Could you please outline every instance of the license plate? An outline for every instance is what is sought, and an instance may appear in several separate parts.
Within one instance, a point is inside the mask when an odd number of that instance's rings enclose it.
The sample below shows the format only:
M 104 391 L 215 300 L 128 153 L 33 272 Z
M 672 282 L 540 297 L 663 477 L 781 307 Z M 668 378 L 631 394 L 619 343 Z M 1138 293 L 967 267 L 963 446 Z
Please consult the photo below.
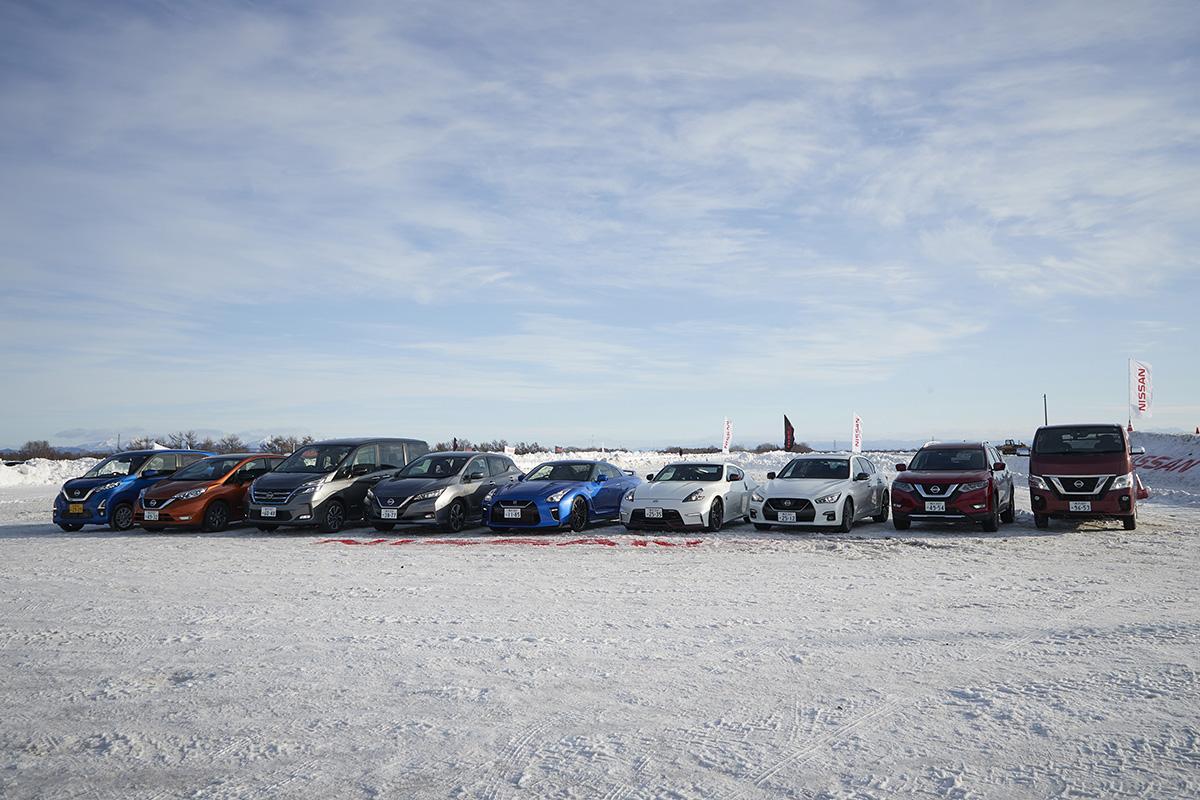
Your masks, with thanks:
M 387 519 L 394 520 L 398 518 L 398 510 L 393 508 L 385 508 L 381 510 L 381 519 Z
M 778 521 L 782 523 L 793 523 L 797 521 L 796 512 L 778 512 Z
M 645 518 L 662 519 L 663 517 L 663 508 L 649 507 L 645 509 Z
M 144 510 L 144 519 L 147 521 L 159 521 L 159 512 L 155 510 Z
M 945 512 L 946 508 L 944 501 L 925 501 L 925 512 Z
M 71 503 L 68 507 L 68 513 L 73 514 L 77 514 L 79 515 L 84 514 L 84 505 L 81 503 Z
M 521 519 L 522 513 L 521 508 L 504 508 L 504 519 Z
M 1074 512 L 1092 512 L 1092 505 L 1090 501 L 1071 501 L 1069 504 L 1069 511 Z
M 277 510 L 274 508 L 268 507 L 264 507 L 260 509 L 260 516 L 264 518 L 273 518 L 277 516 Z

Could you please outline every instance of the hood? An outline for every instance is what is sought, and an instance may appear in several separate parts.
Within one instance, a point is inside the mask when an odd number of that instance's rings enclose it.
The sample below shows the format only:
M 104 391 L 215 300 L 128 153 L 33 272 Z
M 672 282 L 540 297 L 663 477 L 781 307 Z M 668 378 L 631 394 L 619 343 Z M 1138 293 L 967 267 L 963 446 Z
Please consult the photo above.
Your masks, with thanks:
M 1081 456 L 1043 455 L 1031 455 L 1028 472 L 1039 475 L 1077 475 L 1124 474 L 1132 471 L 1131 457 L 1126 453 L 1116 453 Z
M 987 470 L 931 470 L 914 471 L 910 470 L 897 474 L 896 480 L 919 483 L 925 485 L 942 485 L 957 484 L 987 480 L 991 473 Z
M 403 499 L 427 490 L 450 485 L 456 480 L 458 476 L 447 476 L 438 478 L 401 478 L 382 481 L 374 486 L 374 492 L 377 497 L 389 497 L 399 499 Z
M 220 480 L 192 481 L 176 481 L 168 478 L 155 484 L 150 488 L 146 490 L 146 497 L 166 499 L 178 493 L 189 489 L 204 488 L 210 488 L 215 485 L 219 484 Z
M 70 499 L 82 499 L 91 491 L 99 487 L 114 481 L 131 481 L 133 476 L 104 476 L 95 478 L 74 478 L 63 483 L 62 492 Z
M 635 497 L 639 500 L 681 500 L 699 489 L 705 489 L 706 495 L 710 491 L 717 494 L 726 485 L 721 481 L 661 481 L 644 483 L 636 487 Z
M 495 496 L 495 500 L 537 500 L 564 489 L 569 491 L 582 488 L 588 485 L 584 482 L 568 481 L 525 481 L 506 485 L 499 490 Z
M 777 478 L 765 484 L 765 497 L 796 497 L 815 498 L 823 496 L 844 490 L 850 479 L 809 478 L 799 479 L 781 479 Z
M 284 473 L 276 472 L 270 472 L 261 476 L 254 481 L 254 485 L 260 490 L 269 491 L 291 491 L 305 483 L 327 477 L 331 473 L 310 473 L 288 472 Z

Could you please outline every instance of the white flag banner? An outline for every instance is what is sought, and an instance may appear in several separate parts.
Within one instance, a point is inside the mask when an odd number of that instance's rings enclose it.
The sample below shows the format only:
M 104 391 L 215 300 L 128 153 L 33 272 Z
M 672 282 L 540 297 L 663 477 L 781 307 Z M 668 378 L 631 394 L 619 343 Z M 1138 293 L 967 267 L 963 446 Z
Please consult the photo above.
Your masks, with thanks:
M 1129 390 L 1130 414 L 1132 418 L 1148 418 L 1152 416 L 1153 389 L 1151 364 L 1133 359 L 1129 360 Z
M 854 453 L 862 453 L 862 419 L 859 415 L 855 414 L 853 416 L 852 435 L 851 439 L 852 443 L 851 451 Z
M 733 426 L 731 420 L 725 417 L 724 422 L 722 453 L 727 454 L 730 452 Z

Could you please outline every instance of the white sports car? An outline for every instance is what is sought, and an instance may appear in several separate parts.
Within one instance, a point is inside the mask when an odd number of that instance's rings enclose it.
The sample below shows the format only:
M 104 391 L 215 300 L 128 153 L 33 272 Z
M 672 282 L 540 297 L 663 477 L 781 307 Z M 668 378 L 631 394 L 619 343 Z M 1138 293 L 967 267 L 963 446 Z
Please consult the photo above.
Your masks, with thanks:
M 648 482 L 627 492 L 622 502 L 620 516 L 627 529 L 701 529 L 717 532 L 727 521 L 745 521 L 749 509 L 750 495 L 757 485 L 740 466 L 726 463 L 687 462 L 666 465 L 655 475 L 647 475 Z
M 886 481 L 869 459 L 857 455 L 841 454 L 806 454 L 790 461 L 778 475 L 768 473 L 768 482 L 752 493 L 749 511 L 749 517 L 759 531 L 774 527 L 836 527 L 843 532 L 848 532 L 856 521 L 868 517 L 877 522 L 887 521 L 890 500 Z

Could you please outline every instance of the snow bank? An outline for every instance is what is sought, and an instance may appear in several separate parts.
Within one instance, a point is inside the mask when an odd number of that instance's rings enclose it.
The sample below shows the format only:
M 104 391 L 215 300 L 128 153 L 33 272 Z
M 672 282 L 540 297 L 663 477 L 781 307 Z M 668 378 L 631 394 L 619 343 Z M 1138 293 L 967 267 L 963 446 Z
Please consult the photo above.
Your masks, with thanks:
M 1200 505 L 1200 436 L 1145 433 L 1135 431 L 1132 435 L 1132 445 L 1144 447 L 1147 454 L 1133 457 L 1134 465 L 1144 484 L 1150 488 L 1153 496 L 1175 504 Z
M 80 476 L 98 462 L 96 458 L 79 458 L 81 459 L 61 460 L 36 459 L 14 466 L 0 466 L 0 487 L 17 486 L 35 486 L 39 485 L 56 486 L 69 479 Z

